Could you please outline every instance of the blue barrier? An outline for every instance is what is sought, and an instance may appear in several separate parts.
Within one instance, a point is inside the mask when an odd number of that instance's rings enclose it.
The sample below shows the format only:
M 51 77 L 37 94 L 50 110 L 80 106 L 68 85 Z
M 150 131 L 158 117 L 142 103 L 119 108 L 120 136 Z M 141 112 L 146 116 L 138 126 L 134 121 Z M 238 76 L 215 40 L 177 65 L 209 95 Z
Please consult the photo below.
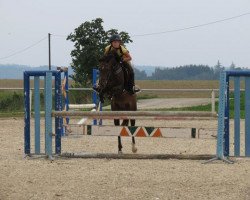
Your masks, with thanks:
M 51 71 L 24 71 L 24 100 L 25 116 L 24 139 L 24 151 L 26 155 L 31 155 L 30 134 L 30 115 L 31 111 L 30 109 L 31 105 L 30 98 L 30 77 L 34 77 L 34 105 L 35 137 L 34 142 L 35 149 L 34 153 L 37 155 L 41 154 L 40 139 L 40 103 L 40 77 L 44 77 L 45 105 L 45 154 L 48 156 L 52 156 L 52 125 L 51 121 L 52 101 L 52 75 L 55 79 L 55 111 L 62 111 L 63 106 L 67 112 L 69 110 L 68 85 L 68 70 L 58 68 L 57 70 Z M 55 119 L 55 153 L 60 155 L 61 151 L 61 136 L 63 136 L 65 132 L 63 128 L 63 118 L 57 116 Z M 62 104 L 61 74 L 61 73 L 64 72 L 64 76 L 65 82 L 64 88 L 66 95 L 64 101 L 64 107 Z M 96 84 L 99 75 L 99 71 L 97 69 L 93 69 L 93 85 Z M 99 102 L 98 94 L 94 90 L 92 95 L 93 101 L 97 106 Z M 66 123 L 69 124 L 69 117 L 66 117 Z M 97 120 L 92 121 L 96 126 Z M 100 120 L 99 125 L 103 122 Z M 100 105 L 100 111 L 102 108 Z
M 102 111 L 102 103 L 101 103 L 98 95 L 96 91 L 93 90 L 92 97 L 93 102 L 100 111 Z M 92 76 L 92 85 L 95 87 L 96 86 L 99 75 L 99 70 L 94 68 L 92 72 L 93 73 Z M 95 118 L 93 121 L 93 125 L 97 125 L 97 121 Z M 102 125 L 102 119 L 100 119 L 98 124 L 101 125 Z
M 219 107 L 218 118 L 218 123 L 217 144 L 216 157 L 210 161 L 219 159 L 231 163 L 231 161 L 227 159 L 230 155 L 230 127 L 229 129 L 230 122 L 229 110 L 230 112 L 229 90 L 230 78 L 234 78 L 234 152 L 231 154 L 236 157 L 243 156 L 250 157 L 250 122 L 249 124 L 250 116 L 250 70 L 228 70 L 221 72 L 220 79 Z M 242 76 L 245 80 L 245 146 L 245 154 L 241 156 L 240 149 L 240 143 L 241 139 L 240 134 L 240 82 Z
M 45 83 L 45 112 L 47 116 L 52 110 L 52 105 L 48 104 L 47 105 L 48 99 L 52 98 L 52 76 L 56 77 L 55 78 L 55 110 L 62 111 L 61 88 L 61 71 L 25 71 L 24 74 L 24 108 L 25 115 L 24 119 L 25 123 L 24 130 L 24 152 L 27 156 L 31 154 L 30 133 L 30 117 L 31 119 L 30 112 L 30 77 L 34 77 L 34 95 L 35 95 L 34 99 L 35 135 L 35 154 L 40 154 L 40 95 L 40 77 L 44 77 Z M 56 127 L 55 134 L 55 153 L 60 155 L 61 151 L 61 145 L 62 123 L 62 117 L 56 117 L 55 120 Z M 45 133 L 45 146 L 46 144 L 45 151 L 46 155 L 51 156 L 52 154 L 51 144 L 52 138 L 52 125 L 49 121 L 45 121 L 46 130 Z

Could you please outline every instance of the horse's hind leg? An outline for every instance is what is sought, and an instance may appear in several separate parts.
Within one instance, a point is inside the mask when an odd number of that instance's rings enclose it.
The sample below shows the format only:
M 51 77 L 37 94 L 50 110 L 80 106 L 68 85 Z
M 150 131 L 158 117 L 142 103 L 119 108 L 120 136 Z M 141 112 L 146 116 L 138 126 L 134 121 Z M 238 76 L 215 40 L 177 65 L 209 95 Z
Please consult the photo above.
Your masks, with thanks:
M 135 138 L 136 137 L 132 136 L 132 152 L 135 153 L 137 152 L 137 149 L 135 145 Z M 130 122 L 131 126 L 135 126 L 135 119 L 131 119 Z
M 118 119 L 114 119 L 114 124 L 115 126 L 119 126 L 120 124 L 120 120 Z
M 131 119 L 130 122 L 131 126 L 135 126 L 135 119 Z
M 118 136 L 118 154 L 122 154 L 122 149 L 121 136 Z

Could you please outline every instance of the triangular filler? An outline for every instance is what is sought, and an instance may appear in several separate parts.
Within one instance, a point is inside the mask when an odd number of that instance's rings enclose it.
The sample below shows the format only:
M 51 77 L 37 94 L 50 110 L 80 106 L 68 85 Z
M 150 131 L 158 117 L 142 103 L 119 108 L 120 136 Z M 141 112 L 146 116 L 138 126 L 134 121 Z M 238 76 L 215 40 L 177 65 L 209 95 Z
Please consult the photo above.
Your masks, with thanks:
M 153 135 L 151 136 L 154 137 L 162 137 L 162 134 L 160 128 L 157 128 L 157 129 Z
M 124 127 L 123 127 L 120 133 L 120 136 L 129 136 L 129 133 L 128 133 L 126 128 Z
M 136 131 L 138 127 L 136 126 L 129 126 L 128 128 L 132 136 L 133 134 L 134 136 L 134 134 Z
M 147 135 L 146 136 L 145 132 L 141 126 L 136 135 L 136 137 L 146 137 Z
M 151 134 L 155 129 L 155 127 L 145 127 L 146 130 L 149 136 L 151 135 Z

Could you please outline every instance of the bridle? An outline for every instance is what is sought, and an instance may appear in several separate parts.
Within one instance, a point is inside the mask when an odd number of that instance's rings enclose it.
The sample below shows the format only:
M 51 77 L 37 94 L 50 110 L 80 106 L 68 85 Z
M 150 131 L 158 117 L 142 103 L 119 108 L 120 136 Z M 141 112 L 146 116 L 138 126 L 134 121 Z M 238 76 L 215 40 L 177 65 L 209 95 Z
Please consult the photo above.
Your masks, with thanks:
M 110 94 L 108 95 L 112 95 L 111 96 L 124 90 L 124 85 L 119 85 L 112 88 L 108 88 L 108 84 L 111 80 L 112 82 L 111 78 L 117 75 L 122 72 L 123 68 L 122 70 L 122 65 L 121 63 L 117 63 L 117 64 L 110 67 L 112 68 L 108 71 L 107 76 L 107 77 L 104 83 L 100 84 L 103 86 L 100 89 L 100 93 L 103 94 L 106 92 Z M 107 92 L 108 89 L 109 89 L 111 90 Z

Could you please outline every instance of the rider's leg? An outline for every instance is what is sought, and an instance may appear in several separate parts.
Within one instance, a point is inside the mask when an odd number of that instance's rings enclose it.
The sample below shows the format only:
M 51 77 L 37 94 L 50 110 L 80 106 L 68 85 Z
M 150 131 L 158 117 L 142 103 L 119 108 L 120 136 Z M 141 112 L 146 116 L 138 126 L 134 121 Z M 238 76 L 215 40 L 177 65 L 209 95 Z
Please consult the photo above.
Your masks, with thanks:
M 136 93 L 134 91 L 135 82 L 134 78 L 135 74 L 134 76 L 134 71 L 132 67 L 129 63 L 124 63 L 124 68 L 125 66 L 128 70 L 129 75 L 128 78 L 128 92 L 132 94 Z

